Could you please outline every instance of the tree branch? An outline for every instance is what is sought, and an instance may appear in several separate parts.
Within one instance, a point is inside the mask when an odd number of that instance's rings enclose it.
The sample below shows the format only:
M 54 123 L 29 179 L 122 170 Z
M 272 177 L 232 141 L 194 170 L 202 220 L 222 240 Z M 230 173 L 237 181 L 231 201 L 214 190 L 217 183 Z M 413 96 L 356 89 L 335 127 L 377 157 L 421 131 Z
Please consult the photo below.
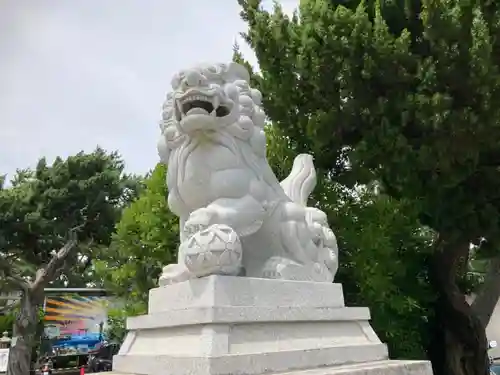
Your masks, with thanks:
M 10 262 L 2 262 L 0 265 L 0 271 L 3 275 L 3 281 L 6 283 L 3 285 L 11 286 L 15 289 L 20 289 L 25 292 L 30 286 L 26 280 L 20 276 L 15 274 L 13 271 L 14 265 Z M 6 288 L 10 290 L 10 287 Z M 0 290 L 2 289 L 4 288 L 0 288 Z
M 46 287 L 48 283 L 54 280 L 58 275 L 64 267 L 65 260 L 76 246 L 78 241 L 77 238 L 77 232 L 83 225 L 74 228 L 69 231 L 69 239 L 61 249 L 57 252 L 46 266 L 38 270 L 36 276 L 35 281 L 32 283 L 31 288 L 34 293 Z
M 479 318 L 484 326 L 485 328 L 488 324 L 492 315 L 500 296 L 500 256 L 497 256 L 489 260 L 488 269 L 486 273 L 485 279 L 471 306 L 474 312 Z

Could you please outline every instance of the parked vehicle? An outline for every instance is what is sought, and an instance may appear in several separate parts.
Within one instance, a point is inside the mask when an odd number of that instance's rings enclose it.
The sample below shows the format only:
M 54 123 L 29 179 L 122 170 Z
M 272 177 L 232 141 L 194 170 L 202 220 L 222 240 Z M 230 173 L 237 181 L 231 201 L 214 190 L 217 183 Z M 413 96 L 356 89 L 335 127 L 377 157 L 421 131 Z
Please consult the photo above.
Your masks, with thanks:
M 53 365 L 50 359 L 43 361 L 41 367 L 40 365 L 39 374 L 42 375 L 52 375 Z
M 500 360 L 500 358 L 496 357 L 489 356 L 490 364 L 490 375 L 500 375 L 500 364 L 497 364 L 494 362 Z M 490 349 L 496 348 L 497 346 L 497 341 L 490 341 L 488 347 Z
M 89 354 L 87 365 L 87 371 L 96 373 L 99 372 L 103 372 L 112 371 L 112 359 L 114 355 L 118 353 L 119 348 L 119 344 L 115 343 L 104 343 L 104 345 L 95 352 Z

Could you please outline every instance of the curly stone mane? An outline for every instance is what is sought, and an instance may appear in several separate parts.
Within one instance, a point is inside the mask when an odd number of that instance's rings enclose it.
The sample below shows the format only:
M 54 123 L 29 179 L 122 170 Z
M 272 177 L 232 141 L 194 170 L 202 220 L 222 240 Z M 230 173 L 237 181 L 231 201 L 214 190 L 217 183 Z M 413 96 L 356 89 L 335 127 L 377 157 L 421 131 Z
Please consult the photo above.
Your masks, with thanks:
M 196 67 L 197 72 L 204 76 L 210 85 L 218 86 L 225 92 L 236 93 L 233 108 L 234 121 L 210 135 L 212 139 L 227 147 L 237 155 L 257 174 L 261 176 L 264 168 L 265 179 L 269 176 L 266 155 L 266 138 L 264 130 L 266 116 L 261 107 L 262 96 L 259 90 L 250 87 L 248 73 L 245 68 L 238 64 L 232 63 L 230 64 L 204 65 Z M 179 180 L 183 179 L 183 167 L 189 155 L 197 143 L 179 129 L 179 122 L 176 116 L 176 96 L 182 93 L 182 87 L 180 83 L 185 73 L 180 71 L 172 80 L 172 87 L 174 91 L 168 93 L 162 108 L 162 118 L 160 122 L 161 136 L 158 148 L 160 158 L 169 165 L 169 172 L 176 171 L 175 178 Z M 249 152 L 239 152 L 241 147 L 248 149 L 249 145 L 254 157 L 249 157 Z M 169 173 L 171 187 L 175 185 L 173 173 Z M 275 179 L 271 177 L 273 184 Z M 266 164 L 263 169 L 262 163 Z

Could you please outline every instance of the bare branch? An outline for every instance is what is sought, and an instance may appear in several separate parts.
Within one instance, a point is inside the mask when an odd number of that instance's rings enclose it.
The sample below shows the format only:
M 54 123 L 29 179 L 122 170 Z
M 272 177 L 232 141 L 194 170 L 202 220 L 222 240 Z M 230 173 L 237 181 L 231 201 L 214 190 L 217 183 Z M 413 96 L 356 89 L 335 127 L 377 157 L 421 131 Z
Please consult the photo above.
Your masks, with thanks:
M 8 286 L 9 284 L 13 286 L 13 288 L 18 288 L 22 290 L 23 291 L 25 291 L 29 289 L 30 285 L 25 279 L 17 275 L 6 275 L 5 278 Z
M 4 275 L 2 278 L 4 282 L 3 285 L 8 287 L 10 290 L 10 287 L 15 288 L 21 289 L 21 290 L 25 291 L 30 287 L 29 283 L 25 279 L 18 275 L 14 273 L 14 268 L 12 262 L 2 262 L 0 265 L 0 273 Z
M 64 267 L 65 260 L 76 246 L 78 241 L 77 240 L 77 231 L 84 225 L 81 225 L 70 230 L 68 235 L 69 239 L 65 244 L 53 257 L 50 261 L 47 266 L 38 270 L 36 276 L 35 280 L 31 286 L 32 290 L 35 292 L 46 287 L 48 283 L 54 280 L 58 275 Z

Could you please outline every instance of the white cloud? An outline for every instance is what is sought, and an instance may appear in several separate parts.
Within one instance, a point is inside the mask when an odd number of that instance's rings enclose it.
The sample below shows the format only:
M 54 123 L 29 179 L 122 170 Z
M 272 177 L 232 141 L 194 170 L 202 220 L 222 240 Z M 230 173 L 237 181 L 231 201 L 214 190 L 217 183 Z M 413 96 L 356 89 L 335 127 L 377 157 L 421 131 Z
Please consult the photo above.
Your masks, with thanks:
M 129 171 L 144 172 L 153 167 L 158 160 L 155 147 L 158 134 L 159 111 L 173 73 L 182 68 L 203 61 L 227 61 L 232 55 L 231 47 L 238 33 L 247 27 L 239 18 L 239 8 L 236 0 L 221 0 L 217 3 L 198 0 L 117 0 L 97 1 L 75 0 L 71 1 L 49 0 L 3 0 L 0 4 L 0 114 L 0 173 L 13 173 L 15 169 L 33 165 L 39 157 L 46 156 L 50 161 L 58 155 L 66 156 L 82 150 L 90 151 L 98 144 L 108 150 L 118 150 L 124 157 Z M 285 11 L 293 10 L 297 0 L 283 0 Z M 249 49 L 242 45 L 245 55 L 255 64 L 255 59 Z

